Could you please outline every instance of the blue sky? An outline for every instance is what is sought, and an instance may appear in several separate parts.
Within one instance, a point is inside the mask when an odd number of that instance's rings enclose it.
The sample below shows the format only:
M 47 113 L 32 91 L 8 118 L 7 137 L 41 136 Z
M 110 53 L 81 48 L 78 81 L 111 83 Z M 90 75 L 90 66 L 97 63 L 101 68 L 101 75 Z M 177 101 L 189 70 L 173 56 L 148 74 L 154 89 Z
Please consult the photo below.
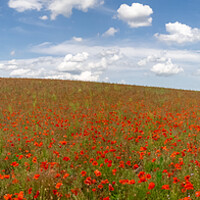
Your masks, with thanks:
M 199 0 L 140 0 L 136 1 L 130 0 L 125 1 L 119 0 L 17 0 L 0 0 L 0 77 L 16 77 L 62 79 L 94 81 L 131 84 L 138 85 L 200 90 L 200 14 L 199 10 L 200 4 Z

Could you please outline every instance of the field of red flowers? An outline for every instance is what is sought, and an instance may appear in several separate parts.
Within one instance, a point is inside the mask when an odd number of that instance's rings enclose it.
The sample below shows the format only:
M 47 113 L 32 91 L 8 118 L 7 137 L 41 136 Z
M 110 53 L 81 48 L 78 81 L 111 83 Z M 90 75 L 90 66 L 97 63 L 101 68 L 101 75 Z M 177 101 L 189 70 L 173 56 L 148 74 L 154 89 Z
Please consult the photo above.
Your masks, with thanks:
M 47 80 L 11 79 L 0 79 L 0 200 L 32 200 L 36 199 L 47 200 L 69 199 L 78 200 L 141 200 L 149 199 L 156 200 L 173 200 L 200 199 L 200 92 L 155 88 L 130 86 L 111 84 L 68 81 Z

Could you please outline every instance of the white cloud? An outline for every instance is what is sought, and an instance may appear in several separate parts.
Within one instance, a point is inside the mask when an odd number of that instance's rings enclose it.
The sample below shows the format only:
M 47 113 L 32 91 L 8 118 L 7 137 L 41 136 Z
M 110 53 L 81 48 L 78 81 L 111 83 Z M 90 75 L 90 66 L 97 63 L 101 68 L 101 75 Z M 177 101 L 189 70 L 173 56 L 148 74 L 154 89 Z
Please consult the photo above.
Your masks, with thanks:
M 118 18 L 126 22 L 132 28 L 134 28 L 146 26 L 150 26 L 152 22 L 152 17 L 151 19 L 150 15 L 153 14 L 153 10 L 149 7 L 151 6 L 141 4 L 139 3 L 134 3 L 130 6 L 126 4 L 122 4 L 118 10 L 117 9 L 118 14 Z
M 148 56 L 145 58 L 140 60 L 138 63 L 139 66 L 145 66 L 149 63 L 154 62 L 152 63 L 165 62 L 169 59 L 164 55 L 164 54 L 166 53 L 162 53 L 163 55 L 155 55 L 157 54 Z
M 167 76 L 179 73 L 185 71 L 185 73 L 190 74 L 194 73 L 197 67 L 194 66 L 200 66 L 200 54 L 198 51 L 174 50 L 168 50 L 164 51 L 160 49 L 133 47 L 128 45 L 118 46 L 96 46 L 89 41 L 81 43 L 74 42 L 73 44 L 71 40 L 56 45 L 46 42 L 34 48 L 35 53 L 43 53 L 46 55 L 53 55 L 31 59 L 27 59 L 4 61 L 0 61 L 1 76 L 6 77 L 12 76 L 35 78 L 56 78 L 76 80 L 82 80 L 87 76 L 86 81 L 87 79 L 101 81 L 108 77 L 110 81 L 116 80 L 117 81 L 122 79 L 126 80 L 126 76 L 130 77 L 136 73 L 143 74 L 148 73 L 148 76 L 152 76 L 151 72 L 161 76 Z M 146 67 L 138 67 L 138 65 L 144 66 Z M 148 54 L 152 51 L 152 55 Z
M 84 40 L 80 37 L 75 37 L 75 35 L 72 39 L 77 42 L 82 42 Z
M 3 70 L 4 68 L 4 64 L 2 63 L 0 63 L 0 70 Z
M 103 50 L 101 53 L 101 55 L 108 60 L 108 63 L 111 64 L 114 62 L 115 62 L 122 58 L 123 56 L 119 49 L 113 49 L 109 48 L 111 49 Z
M 156 33 L 155 36 L 156 37 L 160 40 L 169 43 L 173 43 L 182 44 L 187 43 L 196 42 L 200 41 L 200 29 L 196 28 L 192 28 L 189 26 L 184 24 L 178 23 L 180 22 L 177 22 L 173 23 L 169 23 L 165 25 L 166 29 L 166 31 L 170 34 L 162 34 Z
M 101 36 L 106 37 L 113 36 L 119 31 L 113 27 L 111 27 Z
M 160 52 L 160 54 L 156 54 L 148 56 L 145 58 L 140 60 L 138 63 L 139 66 L 143 66 L 148 67 L 153 65 L 150 70 L 156 74 L 156 75 L 163 76 L 168 76 L 172 75 L 177 74 L 184 71 L 182 67 L 180 67 L 172 62 L 171 58 L 167 57 L 167 53 L 165 50 L 164 52 Z
M 104 48 L 103 52 L 108 51 L 110 51 L 110 49 L 117 49 L 123 56 L 125 62 L 130 64 L 129 65 L 130 67 L 134 65 L 137 66 L 138 60 L 142 62 L 141 63 L 146 61 L 147 57 L 150 56 L 148 59 L 154 59 L 152 58 L 151 57 L 157 57 L 157 62 L 162 59 L 166 59 L 170 58 L 175 62 L 179 64 L 180 63 L 185 66 L 189 63 L 193 65 L 199 65 L 200 63 L 200 53 L 199 51 L 191 50 L 165 50 L 163 49 L 143 47 L 133 46 L 132 45 L 123 43 L 122 45 L 118 44 L 114 46 L 110 45 L 96 45 L 90 41 L 87 41 L 83 43 L 79 43 L 75 42 L 71 41 L 66 41 L 58 44 L 54 44 L 46 42 L 32 47 L 31 51 L 35 53 L 46 55 L 57 56 L 64 56 L 67 54 L 76 54 L 80 52 L 87 52 L 92 56 L 99 54 Z M 150 51 L 152 55 L 149 55 Z M 140 66 L 145 65 L 145 63 Z M 143 61 L 142 60 L 145 58 L 145 60 Z
M 100 3 L 99 0 L 66 0 L 53 0 L 48 4 L 47 9 L 51 11 L 51 19 L 55 19 L 59 14 L 64 15 L 66 17 L 70 17 L 70 16 L 72 13 L 72 11 L 74 8 L 82 11 L 87 12 L 89 8 L 93 8 L 94 7 Z
M 28 72 L 30 72 L 30 69 L 25 69 L 22 68 L 14 70 L 10 73 L 10 76 L 18 76 L 22 77 L 26 75 L 27 75 Z
M 172 75 L 177 74 L 184 71 L 183 68 L 179 67 L 179 66 L 172 63 L 171 59 L 168 59 L 168 61 L 162 63 L 158 63 L 154 65 L 151 69 L 151 71 L 155 73 L 156 75 L 163 76 L 168 76 Z
M 58 70 L 61 71 L 65 72 L 65 71 L 69 72 L 70 71 L 77 71 L 82 70 L 80 71 L 84 70 L 83 62 L 87 60 L 89 55 L 87 52 L 82 52 L 84 53 L 79 53 L 73 56 L 74 55 L 70 54 L 66 55 L 62 63 L 58 66 Z
M 94 74 L 90 71 L 86 71 L 84 72 L 80 72 L 82 73 L 78 75 L 74 75 L 69 73 L 64 73 L 56 74 L 55 76 L 55 73 L 51 75 L 44 77 L 47 79 L 54 79 L 75 80 L 90 81 L 97 81 L 99 80 L 99 76 L 98 74 Z
M 11 60 L 5 63 L 1 63 L 0 66 L 1 66 L 0 69 L 8 71 L 10 70 L 17 69 L 18 68 L 16 60 L 12 59 L 14 60 Z
M 15 51 L 14 50 L 10 52 L 10 55 L 13 56 L 15 55 Z
M 99 54 L 88 56 L 90 55 L 86 52 L 80 53 L 74 55 L 70 54 L 67 54 L 63 60 L 64 61 L 60 63 L 57 68 L 59 72 L 62 72 L 67 74 L 71 74 L 76 79 L 82 77 L 81 79 L 87 75 L 90 77 L 88 72 L 91 72 L 92 76 L 95 76 L 95 80 L 100 75 L 107 69 L 107 67 L 118 61 L 121 57 L 120 52 L 117 50 L 108 50 L 110 51 L 105 51 L 98 53 Z M 88 73 L 83 73 L 86 72 Z
M 42 6 L 43 8 L 42 1 L 43 0 L 9 0 L 8 5 L 11 8 L 15 9 L 19 12 L 24 12 L 26 10 L 39 10 L 37 11 L 41 10 Z
M 48 20 L 48 16 L 44 15 L 44 16 L 39 17 L 40 19 L 46 21 L 44 20 Z
M 39 78 L 39 77 L 43 78 L 45 74 L 42 74 L 42 72 L 47 73 L 49 73 L 49 71 L 54 69 L 62 60 L 61 58 L 53 57 L 37 57 L 39 58 L 29 59 L 25 59 L 2 61 L 0 63 L 2 74 L 1 72 L 2 75 L 11 76 L 30 77 L 34 78 L 35 77 Z
M 40 11 L 42 8 L 51 12 L 51 19 L 54 20 L 59 15 L 63 15 L 66 17 L 70 17 L 73 9 L 82 10 L 80 11 L 86 12 L 89 10 L 87 9 L 93 8 L 98 5 L 102 5 L 104 1 L 96 0 L 50 0 L 9 0 L 8 5 L 9 7 L 14 9 L 18 11 L 19 12 L 23 12 L 27 10 L 35 10 Z M 42 16 L 41 20 L 46 20 L 47 18 L 47 16 Z
M 111 50 L 96 52 L 92 55 L 88 54 L 90 53 L 84 52 L 73 54 L 68 54 L 64 57 L 50 57 L 52 56 L 45 57 L 41 57 L 30 59 L 20 59 L 4 61 L 0 61 L 0 65 L 1 75 L 7 77 L 16 77 L 39 78 L 50 78 L 55 79 L 59 78 L 62 79 L 79 80 L 92 81 L 96 81 L 100 80 L 100 76 L 106 71 L 108 67 L 117 62 L 121 57 L 120 50 L 111 49 Z

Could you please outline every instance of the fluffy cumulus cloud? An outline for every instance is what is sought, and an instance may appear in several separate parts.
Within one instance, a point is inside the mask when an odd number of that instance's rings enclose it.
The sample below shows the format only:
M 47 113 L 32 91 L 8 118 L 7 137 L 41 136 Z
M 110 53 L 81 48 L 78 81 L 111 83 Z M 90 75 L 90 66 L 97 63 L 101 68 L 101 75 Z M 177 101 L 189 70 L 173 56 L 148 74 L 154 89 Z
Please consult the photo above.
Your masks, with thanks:
M 74 72 L 82 70 L 84 70 L 84 65 L 85 61 L 87 61 L 89 54 L 86 52 L 82 52 L 84 53 L 79 53 L 75 55 L 69 54 L 66 55 L 62 63 L 58 66 L 58 70 L 60 71 L 67 72 Z
M 155 36 L 156 37 L 160 40 L 169 43 L 173 43 L 182 44 L 187 43 L 196 42 L 200 41 L 200 29 L 196 28 L 191 28 L 190 26 L 183 24 L 179 22 L 174 22 L 176 23 L 169 23 L 165 25 L 166 29 L 166 31 L 170 34 L 162 34 L 156 33 Z
M 113 36 L 119 31 L 113 27 L 111 27 L 101 36 L 106 37 Z
M 107 69 L 109 65 L 111 65 L 116 62 L 122 57 L 119 51 L 114 49 L 103 51 L 95 55 L 91 55 L 91 56 L 86 52 L 79 53 L 74 55 L 70 54 L 67 54 L 63 60 L 64 61 L 60 63 L 57 68 L 59 72 L 63 73 L 56 76 L 57 78 L 58 76 L 62 78 L 64 77 L 69 79 L 82 80 L 90 80 L 95 81 L 99 80 L 100 75 Z
M 42 0 L 9 0 L 8 4 L 10 8 L 16 9 L 19 12 L 24 12 L 26 10 L 39 10 L 37 11 L 41 10 L 42 6 L 43 8 Z
M 151 71 L 155 73 L 156 75 L 163 76 L 168 76 L 172 75 L 177 74 L 184 71 L 183 68 L 179 67 L 179 66 L 172 63 L 171 59 L 167 59 L 169 60 L 167 62 L 155 64 L 151 69 Z
M 98 4 L 100 2 L 97 0 L 81 0 L 83 1 L 77 0 L 51 0 L 50 3 L 47 8 L 51 11 L 51 18 L 54 19 L 59 15 L 61 14 L 67 17 L 69 17 L 72 13 L 73 8 L 86 12 L 89 8 L 92 8 Z
M 71 13 L 72 15 L 72 10 L 75 9 L 80 10 L 84 12 L 87 12 L 89 8 L 93 8 L 99 4 L 102 4 L 103 2 L 104 1 L 96 0 L 50 0 L 9 0 L 8 4 L 11 8 L 15 9 L 19 12 L 23 12 L 27 10 L 41 10 L 42 8 L 51 12 L 51 19 L 55 19 L 58 15 L 63 15 L 66 17 L 70 17 Z
M 0 69 L 3 70 L 7 71 L 17 69 L 17 67 L 18 69 L 16 60 L 13 59 L 13 60 L 8 61 L 4 63 L 1 63 L 0 65 Z
M 43 78 L 50 72 L 48 71 L 52 71 L 56 65 L 60 65 L 59 64 L 62 60 L 61 58 L 49 57 L 38 57 L 40 58 L 28 59 L 11 60 L 5 61 L 1 61 L 0 66 L 1 74 L 5 76 L 6 77 L 20 77 L 39 78 Z M 48 65 L 48 69 L 46 68 Z
M 2 61 L 0 63 L 0 71 L 2 76 L 7 77 L 16 77 L 39 78 L 64 79 L 76 80 L 95 81 L 99 81 L 101 76 L 107 69 L 110 65 L 114 64 L 119 60 L 120 60 L 122 56 L 119 50 L 113 49 L 103 50 L 99 52 L 92 55 L 87 52 L 83 52 L 74 54 L 68 54 L 64 57 L 51 57 L 53 56 L 40 57 L 32 59 L 25 59 Z
M 22 76 L 27 75 L 30 71 L 30 69 L 25 69 L 21 68 L 19 69 L 14 70 L 9 74 L 12 76 Z
M 126 4 L 122 4 L 118 10 L 117 9 L 118 14 L 118 18 L 122 20 L 127 23 L 132 28 L 134 28 L 146 26 L 150 26 L 152 22 L 152 18 L 149 16 L 154 13 L 150 6 L 141 4 L 139 3 L 134 3 L 130 6 Z
M 149 56 L 148 56 L 145 58 L 139 61 L 138 64 L 140 66 L 145 66 L 149 63 L 152 63 L 165 62 L 169 59 L 167 58 L 163 55 L 158 56 L 160 55 L 151 55 Z
M 148 56 L 145 58 L 139 61 L 138 64 L 140 66 L 145 66 L 145 67 L 150 65 L 151 67 L 151 69 L 149 69 L 157 75 L 160 76 L 168 76 L 172 75 L 177 74 L 184 71 L 182 67 L 180 67 L 172 62 L 171 58 L 169 58 L 166 56 L 166 52 L 161 52 L 163 53 L 152 55 Z

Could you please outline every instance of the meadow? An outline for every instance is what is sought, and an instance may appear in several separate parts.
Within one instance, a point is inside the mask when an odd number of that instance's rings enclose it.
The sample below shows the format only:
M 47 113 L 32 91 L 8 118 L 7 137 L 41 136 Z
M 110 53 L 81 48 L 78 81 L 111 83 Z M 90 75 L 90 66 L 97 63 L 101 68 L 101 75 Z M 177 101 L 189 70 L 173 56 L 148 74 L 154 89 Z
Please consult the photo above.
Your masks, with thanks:
M 169 200 L 189 200 L 200 199 L 200 92 L 136 86 L 101 83 L 70 81 L 29 79 L 1 79 L 0 80 L 0 200 L 35 200 L 62 200 L 66 199 L 77 200 Z

